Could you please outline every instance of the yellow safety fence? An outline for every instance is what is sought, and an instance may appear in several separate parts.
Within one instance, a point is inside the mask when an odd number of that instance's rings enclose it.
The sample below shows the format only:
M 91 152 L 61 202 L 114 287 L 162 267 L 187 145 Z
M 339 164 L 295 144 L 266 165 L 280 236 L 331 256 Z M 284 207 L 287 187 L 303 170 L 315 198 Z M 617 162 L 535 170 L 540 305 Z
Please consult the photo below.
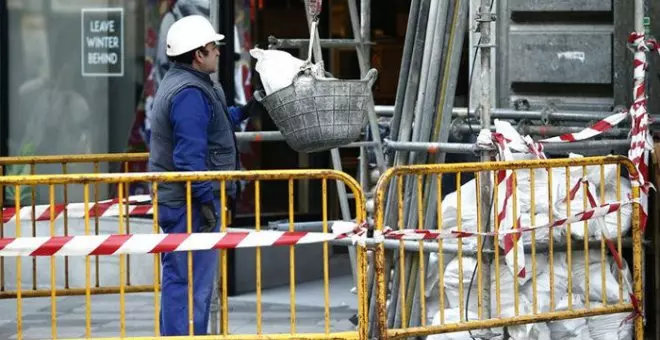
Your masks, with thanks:
M 102 256 L 115 260 L 119 268 L 117 298 L 102 303 L 117 305 L 119 317 L 110 315 L 117 328 L 99 327 L 98 322 L 108 322 L 108 310 L 99 312 L 100 301 L 95 293 L 112 293 L 116 290 L 94 288 L 92 264 L 93 256 L 78 256 L 84 259 L 84 265 L 69 269 L 68 276 L 84 277 L 84 287 L 75 289 L 63 287 L 57 283 L 59 275 L 58 256 L 40 257 L 50 262 L 39 266 L 39 275 L 50 275 L 50 288 L 43 290 L 34 289 L 23 290 L 23 268 L 26 261 L 32 261 L 36 257 L 16 256 L 14 265 L 11 257 L 4 257 L 5 269 L 15 277 L 16 339 L 53 337 L 124 338 L 150 339 L 160 334 L 159 316 L 160 306 L 160 254 L 132 255 L 142 264 L 151 262 L 153 267 L 151 290 L 152 304 L 148 309 L 131 303 L 139 298 L 137 294 L 127 298 L 127 254 Z M 227 181 L 253 181 L 255 190 L 255 231 L 261 231 L 261 208 L 273 200 L 288 200 L 289 231 L 294 231 L 294 188 L 297 181 L 310 180 L 320 181 L 323 231 L 328 233 L 328 182 L 342 181 L 355 196 L 354 223 L 362 224 L 365 220 L 365 197 L 354 179 L 342 172 L 306 169 L 296 170 L 145 174 L 88 174 L 5 176 L 0 179 L 0 185 L 13 188 L 18 192 L 24 187 L 47 187 L 49 202 L 48 236 L 56 236 L 58 202 L 55 198 L 55 187 L 67 185 L 70 193 L 76 191 L 83 196 L 83 232 L 67 236 L 94 235 L 90 213 L 93 202 L 90 198 L 91 188 L 98 184 L 114 184 L 118 187 L 116 229 L 113 234 L 128 234 L 125 218 L 127 210 L 125 186 L 138 182 L 149 182 L 153 193 L 153 216 L 152 229 L 148 233 L 158 234 L 158 183 L 179 182 L 184 184 L 187 192 L 187 231 L 191 232 L 191 183 L 199 181 L 216 181 L 220 183 L 222 207 L 227 205 L 225 190 Z M 279 260 L 288 264 L 289 276 L 289 330 L 268 331 L 269 324 L 263 322 L 269 311 L 262 299 L 262 287 L 270 278 L 262 275 L 270 269 L 262 267 L 264 249 L 255 247 L 255 266 L 256 294 L 253 324 L 241 327 L 232 326 L 232 304 L 227 297 L 228 273 L 228 254 L 226 249 L 220 250 L 219 272 L 220 302 L 220 335 L 209 337 L 215 339 L 365 339 L 367 335 L 366 292 L 366 252 L 364 248 L 358 250 L 357 314 L 358 328 L 348 323 L 335 323 L 331 312 L 332 298 L 330 294 L 330 258 L 328 242 L 320 242 L 317 246 L 322 248 L 322 258 L 308 259 L 303 261 L 318 261 L 318 271 L 322 272 L 323 286 L 316 294 L 323 297 L 324 307 L 322 311 L 309 311 L 302 301 L 296 299 L 297 265 L 296 251 L 300 247 L 291 245 Z M 50 296 L 50 310 L 47 317 L 43 312 L 37 313 L 46 318 L 34 323 L 34 314 L 24 320 L 24 312 L 34 309 L 24 297 Z M 286 197 L 263 197 L 261 183 L 281 180 L 289 187 Z M 26 236 L 21 221 L 33 217 L 25 214 L 16 214 L 12 222 L 16 225 L 10 236 L 6 232 L 3 241 Z M 188 306 L 193 305 L 192 253 L 188 251 Z M 302 314 L 305 319 L 315 318 L 311 332 L 308 324 L 302 333 L 296 319 Z M 72 317 L 85 314 L 80 322 L 80 333 L 71 332 Z M 80 299 L 78 309 L 62 302 L 62 296 L 83 295 L 66 299 Z M 180 315 L 189 321 L 189 335 L 193 334 L 193 308 L 188 308 L 188 315 Z M 227 213 L 221 215 L 221 231 L 227 231 Z M 4 310 L 11 310 L 10 300 L 0 301 Z M 147 325 L 142 319 L 146 312 L 153 316 Z M 65 333 L 58 333 L 58 323 L 67 325 Z M 14 211 L 21 211 L 21 201 L 16 199 Z M 50 319 L 50 330 L 46 331 L 42 321 Z M 58 304 L 66 306 L 64 311 L 58 311 Z M 233 322 L 239 322 L 240 314 Z
M 552 334 L 589 331 L 584 323 L 597 322 L 602 315 L 619 313 L 618 322 L 629 316 L 634 322 L 635 339 L 643 339 L 642 317 L 636 314 L 642 304 L 642 238 L 640 232 L 638 204 L 625 204 L 616 212 L 603 217 L 560 226 L 546 227 L 562 219 L 604 204 L 635 201 L 639 196 L 639 187 L 627 179 L 638 175 L 631 162 L 621 157 L 597 157 L 592 158 L 404 166 L 390 169 L 381 176 L 377 187 L 375 228 L 386 236 L 386 241 L 379 244 L 376 251 L 377 324 L 375 338 L 400 338 L 461 331 L 476 338 L 488 338 L 507 333 L 517 338 L 535 339 L 534 334 Z M 403 240 L 392 250 L 387 235 L 413 235 L 414 229 L 436 231 L 428 240 L 411 241 Z M 508 228 L 503 217 L 511 217 L 515 228 L 539 227 L 516 234 L 504 235 Z M 633 333 L 633 322 L 624 322 L 621 327 L 610 319 L 603 326 Z M 457 191 L 443 195 L 443 186 L 449 182 L 456 184 Z M 628 270 L 625 258 L 632 258 L 632 276 Z M 575 318 L 580 322 L 567 325 L 563 320 Z M 513 256 L 506 258 L 505 249 L 509 249 Z
M 624 157 L 598 157 L 577 159 L 407 166 L 390 169 L 381 176 L 376 192 L 375 229 L 387 237 L 367 240 L 368 250 L 358 246 L 357 327 L 333 327 L 331 285 L 328 242 L 323 242 L 322 272 L 324 309 L 312 331 L 296 322 L 297 315 L 310 313 L 296 300 L 296 247 L 290 245 L 288 255 L 281 259 L 289 263 L 289 330 L 272 333 L 268 328 L 261 287 L 265 284 L 262 247 L 254 249 L 256 290 L 253 332 L 232 326 L 232 305 L 227 296 L 227 250 L 220 250 L 220 335 L 208 339 L 373 339 L 402 338 L 468 330 L 476 337 L 507 333 L 529 338 L 530 332 L 547 332 L 561 326 L 562 320 L 578 318 L 590 321 L 607 314 L 633 317 L 635 339 L 643 339 L 642 318 L 634 314 L 642 304 L 641 241 L 638 204 L 629 204 L 602 218 L 526 231 L 514 238 L 514 247 L 505 244 L 503 220 L 498 217 L 504 209 L 519 227 L 540 226 L 594 208 L 593 197 L 597 205 L 638 200 L 640 188 L 626 179 L 637 176 L 634 166 Z M 61 258 L 24 256 L 13 259 L 0 256 L 0 298 L 15 298 L 17 339 L 36 337 L 134 338 L 149 339 L 159 335 L 160 262 L 158 254 L 102 256 L 115 261 L 119 277 L 104 277 L 103 259 L 98 256 L 69 257 L 60 265 Z M 159 182 L 183 182 L 189 188 L 193 181 L 211 180 L 223 183 L 232 180 L 255 181 L 255 230 L 261 230 L 262 206 L 274 200 L 288 200 L 290 231 L 294 226 L 294 183 L 307 180 L 321 181 L 323 232 L 329 231 L 327 181 L 343 181 L 355 195 L 355 223 L 366 221 L 364 194 L 354 179 L 344 173 L 327 170 L 295 170 L 154 174 L 101 174 L 102 163 L 144 161 L 145 154 L 103 155 L 0 158 L 0 166 L 29 164 L 30 175 L 0 178 L 0 187 L 18 191 L 30 187 L 31 197 L 26 200 L 31 212 L 0 226 L 0 238 L 41 236 L 106 235 L 97 218 L 90 216 L 88 208 L 107 196 L 99 191 L 115 186 L 119 195 L 116 228 L 112 233 L 131 234 L 125 200 L 130 184 L 146 182 L 155 193 L 152 203 L 157 207 Z M 64 211 L 63 221 L 52 218 L 36 223 L 35 191 L 47 192 L 48 204 L 68 204 L 77 194 L 87 214 L 76 226 Z M 43 318 L 32 335 L 23 317 L 29 307 L 24 305 L 26 297 L 50 297 L 50 336 L 44 331 Z M 117 327 L 99 329 L 94 320 L 109 318 L 95 310 L 97 294 L 117 294 Z M 286 197 L 263 196 L 260 182 L 285 181 L 289 189 Z M 395 240 L 397 235 L 411 235 L 407 228 L 445 231 L 433 240 Z M 153 300 L 150 310 L 132 310 L 129 292 L 148 292 Z M 131 285 L 131 278 L 145 273 L 130 270 L 130 263 L 141 264 L 152 262 L 151 282 Z M 72 313 L 84 314 L 80 335 L 58 332 L 58 323 L 70 325 Z M 63 297 L 84 299 L 79 309 L 57 311 Z M 38 175 L 40 166 L 62 163 L 62 175 Z M 77 164 L 89 164 L 97 174 L 65 174 Z M 157 208 L 148 232 L 159 233 Z M 40 287 L 36 280 L 43 275 L 50 277 L 50 287 Z M 32 270 L 32 282 L 26 283 L 22 271 L 26 266 Z M 151 313 L 149 325 L 133 317 L 138 314 Z M 505 261 L 504 248 L 512 249 L 513 263 Z M 495 185 L 509 174 L 511 187 Z M 454 193 L 443 189 L 449 180 L 457 186 Z M 523 242 L 523 262 L 518 262 L 518 243 Z M 527 273 L 517 280 L 512 275 L 524 267 Z M 81 287 L 69 283 L 75 278 L 85 278 Z M 25 201 L 17 200 L 14 209 L 18 212 Z M 367 268 L 367 257 L 372 255 L 374 262 Z M 222 214 L 222 224 L 225 229 L 228 216 Z M 0 305 L 6 307 L 12 300 L 0 300 Z M 192 285 L 189 279 L 189 305 Z
M 134 166 L 141 166 L 148 158 L 148 153 L 118 153 L 108 154 L 0 157 L 0 173 L 10 176 L 56 174 L 74 174 L 120 172 L 135 172 Z M 25 186 L 17 192 L 13 187 L 0 185 L 0 192 L 5 192 L 7 198 L 20 197 L 23 204 L 31 206 L 30 216 L 31 218 L 29 236 L 47 235 L 49 230 L 38 230 L 39 225 L 47 226 L 36 221 L 35 216 L 37 212 L 35 207 L 40 203 L 46 204 L 50 201 L 39 202 L 38 197 L 49 197 L 48 187 L 35 185 Z M 62 227 L 58 235 L 66 236 L 73 233 L 69 229 L 74 229 L 78 222 L 69 220 L 67 204 L 71 202 L 80 202 L 82 198 L 81 191 L 70 191 L 68 183 L 55 187 L 56 202 L 64 204 Z M 119 292 L 119 287 L 108 283 L 109 280 L 102 279 L 102 267 L 97 256 L 93 258 L 94 268 L 92 294 L 115 294 Z M 23 297 L 43 297 L 50 296 L 50 290 L 39 288 L 37 283 L 38 275 L 43 271 L 34 257 L 28 269 L 32 280 L 31 285 L 23 288 Z M 72 275 L 68 256 L 60 269 L 64 282 L 62 288 L 58 290 L 57 295 L 85 295 L 85 290 L 72 284 L 70 278 L 78 273 Z M 96 203 L 109 196 L 108 192 L 117 190 L 111 183 L 97 182 L 90 185 L 90 202 Z M 16 299 L 17 292 L 6 284 L 7 271 L 4 258 L 0 257 L 0 299 Z M 153 284 L 132 285 L 131 260 L 127 255 L 126 283 L 125 292 L 148 292 L 153 290 Z M 93 219 L 93 233 L 97 235 L 101 233 L 99 218 L 96 213 Z M 4 237 L 9 226 L 5 226 L 4 220 L 0 218 L 0 238 Z M 130 219 L 126 218 L 125 222 L 127 233 L 131 233 Z M 138 182 L 124 183 L 124 192 L 129 192 L 129 186 Z M 5 206 L 7 202 L 3 202 L 4 196 L 0 194 L 0 206 Z

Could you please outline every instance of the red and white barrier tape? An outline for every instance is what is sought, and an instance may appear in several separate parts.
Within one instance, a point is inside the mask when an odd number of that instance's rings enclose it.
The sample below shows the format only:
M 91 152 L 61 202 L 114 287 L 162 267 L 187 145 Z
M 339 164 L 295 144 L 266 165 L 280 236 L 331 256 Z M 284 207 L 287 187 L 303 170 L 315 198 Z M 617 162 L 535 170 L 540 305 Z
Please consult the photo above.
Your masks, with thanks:
M 618 202 L 605 204 L 579 213 L 566 218 L 559 219 L 553 222 L 535 226 L 525 227 L 519 226 L 513 229 L 500 230 L 497 232 L 473 232 L 453 230 L 447 231 L 421 230 L 410 229 L 396 230 L 386 229 L 383 233 L 383 237 L 387 239 L 406 240 L 410 240 L 414 241 L 425 240 L 454 239 L 482 236 L 487 237 L 501 236 L 506 237 L 515 235 L 518 240 L 523 233 L 541 229 L 545 229 L 558 227 L 599 218 L 618 211 L 624 206 L 635 204 L 638 201 L 630 200 L 631 201 Z M 524 267 L 524 262 L 520 266 Z
M 150 254 L 167 252 L 281 246 L 316 243 L 347 238 L 352 239 L 354 244 L 363 245 L 368 231 L 364 226 L 359 226 L 352 222 L 335 222 L 332 227 L 334 233 L 263 231 L 255 231 L 232 229 L 228 232 L 212 233 L 172 234 L 91 235 L 71 236 L 0 238 L 0 257 L 31 256 L 77 256 L 133 254 Z M 557 227 L 568 224 L 601 217 L 618 210 L 623 206 L 635 203 L 630 201 L 606 204 L 551 223 L 536 226 L 522 227 L 512 230 L 502 230 L 497 233 L 482 233 L 458 231 L 440 232 L 413 229 L 397 230 L 387 229 L 381 232 L 374 232 L 374 240 L 380 242 L 385 239 L 402 240 L 435 240 L 443 238 L 450 239 L 483 236 L 500 236 L 515 235 L 519 237 L 521 233 L 544 228 Z
M 493 141 L 501 146 L 497 148 L 503 161 L 511 158 L 509 147 L 517 152 L 533 154 L 538 159 L 546 159 L 542 145 L 533 141 L 530 136 L 521 137 L 515 129 L 507 122 L 502 122 L 495 120 L 496 132 L 492 134 Z M 586 195 L 592 210 L 586 212 L 581 221 L 576 215 L 572 220 L 559 221 L 555 222 L 563 225 L 598 218 L 608 214 L 605 209 L 612 210 L 611 212 L 619 210 L 625 203 L 619 206 L 613 205 L 598 207 L 595 197 L 588 185 L 588 178 L 585 177 L 579 180 L 568 190 L 567 195 L 563 200 L 565 202 L 574 200 L 578 191 L 582 185 L 586 183 Z M 605 240 L 619 271 L 623 271 L 623 261 L 612 239 L 612 235 L 608 235 L 606 227 L 600 222 L 601 235 Z M 510 229 L 507 234 L 514 235 L 505 239 L 505 246 L 506 262 L 512 273 L 514 272 L 512 250 L 520 235 L 516 229 Z M 634 307 L 634 312 L 627 320 L 631 319 L 638 315 L 642 315 L 641 305 L 635 296 L 630 283 L 626 281 L 626 290 L 629 294 Z M 519 277 L 524 279 L 524 261 L 519 273 Z M 630 181 L 635 185 L 640 185 L 639 181 Z M 562 141 L 567 142 L 572 140 L 565 137 Z M 530 230 L 530 228 L 522 228 L 521 232 Z M 609 124 L 615 120 L 605 119 Z M 507 191 L 506 199 L 510 198 L 510 193 Z M 639 223 L 644 223 L 645 218 L 643 213 L 642 221 Z M 626 203 L 639 203 L 639 199 L 636 202 L 630 201 Z M 521 263 L 520 255 L 517 263 Z M 485 233 L 479 233 L 488 236 L 492 236 Z M 577 136 L 584 136 L 587 134 L 581 134 Z M 594 213 L 591 217 L 587 215 Z M 599 124 L 602 127 L 606 124 Z M 470 235 L 473 233 L 464 233 Z
M 116 235 L 94 235 L 72 236 L 0 238 L 0 256 L 70 256 L 103 255 L 138 254 L 151 254 L 168 252 L 259 247 L 282 246 L 316 243 L 348 237 L 344 235 L 305 232 L 255 231 L 231 231 L 218 233 L 142 234 Z
M 498 229 L 512 232 L 504 235 L 504 247 L 505 261 L 508 267 L 514 275 L 520 279 L 526 279 L 526 274 L 524 249 L 522 243 L 517 242 L 520 234 L 516 231 L 519 227 L 519 221 L 514 221 L 512 216 L 521 216 L 520 209 L 521 205 L 519 201 L 513 204 L 514 196 L 517 201 L 520 195 L 513 195 L 514 187 L 514 173 L 511 169 L 497 171 L 495 181 L 499 193 L 504 193 L 503 199 L 498 199 L 497 214 L 497 223 Z M 542 154 L 542 150 L 537 149 L 535 143 L 529 144 L 529 140 L 523 139 L 509 123 L 495 120 L 496 131 L 482 130 L 477 140 L 477 144 L 490 147 L 495 146 L 498 151 L 499 158 L 503 161 L 510 161 L 514 159 L 511 149 L 521 152 L 527 152 L 534 149 L 535 154 Z M 517 252 L 512 251 L 517 246 Z M 512 211 L 515 206 L 517 211 Z M 515 268 L 519 268 L 516 274 Z
M 633 63 L 634 67 L 634 100 L 630 109 L 630 113 L 632 122 L 631 135 L 632 139 L 628 157 L 636 167 L 639 173 L 639 181 L 641 185 L 642 210 L 641 219 L 641 225 L 642 231 L 645 231 L 646 224 L 648 217 L 648 208 L 646 200 L 649 190 L 652 186 L 648 180 L 648 165 L 649 151 L 653 149 L 653 142 L 649 130 L 650 118 L 647 111 L 646 74 L 648 67 L 647 57 L 646 53 L 653 51 L 660 52 L 660 45 L 655 39 L 647 39 L 643 32 L 633 32 L 628 39 L 628 43 L 635 54 Z
M 53 210 L 53 220 L 62 219 L 66 214 L 67 218 L 74 219 L 84 219 L 87 212 L 89 218 L 102 217 L 115 217 L 120 216 L 120 208 L 122 209 L 121 213 L 125 216 L 143 216 L 152 213 L 151 197 L 147 195 L 137 195 L 128 197 L 128 201 L 124 200 L 120 206 L 118 199 L 107 200 L 96 203 L 90 201 L 86 212 L 84 203 L 56 204 L 52 206 Z M 18 216 L 21 221 L 32 221 L 32 206 L 26 206 L 21 208 L 17 215 L 15 207 L 2 208 L 2 217 L 3 223 L 14 222 Z M 51 205 L 36 205 L 34 208 L 34 219 L 37 221 L 51 221 Z
M 599 135 L 611 129 L 624 120 L 628 114 L 627 112 L 620 112 L 612 115 L 598 122 L 592 126 L 575 133 L 570 133 L 554 137 L 541 140 L 540 142 L 544 142 L 548 143 L 555 142 L 571 142 L 585 140 Z

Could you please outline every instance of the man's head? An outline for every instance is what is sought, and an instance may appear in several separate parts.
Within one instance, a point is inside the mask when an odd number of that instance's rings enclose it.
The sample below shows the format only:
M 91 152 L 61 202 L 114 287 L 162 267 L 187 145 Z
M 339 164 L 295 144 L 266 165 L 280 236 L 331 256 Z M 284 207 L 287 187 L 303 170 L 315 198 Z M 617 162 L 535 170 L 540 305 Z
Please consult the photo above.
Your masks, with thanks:
M 209 73 L 214 73 L 217 69 L 218 58 L 220 54 L 218 44 L 225 39 L 223 35 L 216 33 L 211 23 L 204 17 L 200 15 L 191 15 L 182 18 L 174 23 L 170 28 L 167 34 L 167 48 L 166 53 L 171 61 L 187 64 L 202 72 Z

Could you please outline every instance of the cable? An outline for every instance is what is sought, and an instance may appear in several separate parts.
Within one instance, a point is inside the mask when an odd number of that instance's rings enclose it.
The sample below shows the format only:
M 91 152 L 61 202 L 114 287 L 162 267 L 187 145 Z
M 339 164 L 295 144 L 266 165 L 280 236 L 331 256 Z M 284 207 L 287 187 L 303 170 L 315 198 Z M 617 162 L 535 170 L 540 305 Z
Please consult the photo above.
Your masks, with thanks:
M 474 56 L 472 62 L 470 77 L 468 85 L 467 98 L 467 124 L 473 136 L 479 136 L 473 129 L 470 120 L 471 113 L 470 108 L 471 94 L 472 84 L 474 76 L 474 70 L 476 63 L 478 49 L 481 48 L 482 37 L 480 36 L 475 48 Z M 475 276 L 478 266 L 478 261 L 474 268 L 468 288 L 466 301 L 465 318 L 467 322 L 469 319 L 468 308 L 471 290 L 473 285 Z M 494 197 L 494 190 L 491 194 L 488 210 L 489 212 L 487 216 L 489 216 L 486 222 L 486 231 L 490 226 L 490 214 L 491 216 Z M 490 2 L 488 13 L 491 12 L 494 4 L 494 0 Z M 487 240 L 483 240 L 481 247 L 482 252 L 484 248 Z M 469 329 L 468 332 L 472 340 L 476 340 Z M 490 266 L 493 259 L 491 258 L 488 264 Z M 498 246 L 495 243 L 494 246 Z M 458 260 L 462 262 L 462 259 Z
M 471 93 L 472 83 L 474 75 L 474 69 L 476 64 L 477 54 L 478 49 L 481 48 L 482 37 L 480 36 L 476 46 L 475 47 L 475 51 L 474 56 L 472 62 L 470 77 L 468 85 L 467 98 L 467 123 L 471 133 L 475 136 L 478 136 L 478 133 L 474 131 L 470 122 L 470 105 Z M 494 4 L 494 0 L 490 2 L 489 9 L 490 13 Z
M 478 260 L 473 270 L 472 274 L 468 288 L 466 300 L 465 316 L 465 320 L 469 322 L 468 309 L 470 297 L 470 294 L 474 281 L 475 274 L 477 270 L 478 266 Z M 490 216 L 492 212 L 492 208 L 493 204 L 492 203 L 494 199 L 494 190 L 489 201 L 488 214 L 489 218 L 487 219 L 485 227 L 487 231 L 490 226 Z M 481 252 L 484 248 L 487 240 L 484 240 L 481 245 Z M 472 340 L 476 340 L 469 329 L 468 332 Z M 490 267 L 491 262 L 487 263 Z M 495 243 L 494 246 L 498 246 Z M 460 258 L 459 261 L 463 261 Z M 492 261 L 492 258 L 489 260 Z

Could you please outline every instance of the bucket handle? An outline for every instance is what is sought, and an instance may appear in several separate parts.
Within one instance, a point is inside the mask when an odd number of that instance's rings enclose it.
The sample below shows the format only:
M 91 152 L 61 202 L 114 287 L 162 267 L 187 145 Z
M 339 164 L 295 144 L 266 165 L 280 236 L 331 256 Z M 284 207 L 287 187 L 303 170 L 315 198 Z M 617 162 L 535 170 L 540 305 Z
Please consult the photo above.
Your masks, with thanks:
M 370 89 L 374 85 L 376 81 L 378 76 L 378 70 L 373 68 L 368 71 L 363 80 L 363 81 L 367 81 L 367 87 Z
M 306 64 L 308 65 L 312 63 L 313 50 L 313 46 L 314 46 L 317 29 L 318 24 L 318 20 L 314 19 L 311 24 L 310 35 L 308 50 L 308 57 L 305 63 Z

